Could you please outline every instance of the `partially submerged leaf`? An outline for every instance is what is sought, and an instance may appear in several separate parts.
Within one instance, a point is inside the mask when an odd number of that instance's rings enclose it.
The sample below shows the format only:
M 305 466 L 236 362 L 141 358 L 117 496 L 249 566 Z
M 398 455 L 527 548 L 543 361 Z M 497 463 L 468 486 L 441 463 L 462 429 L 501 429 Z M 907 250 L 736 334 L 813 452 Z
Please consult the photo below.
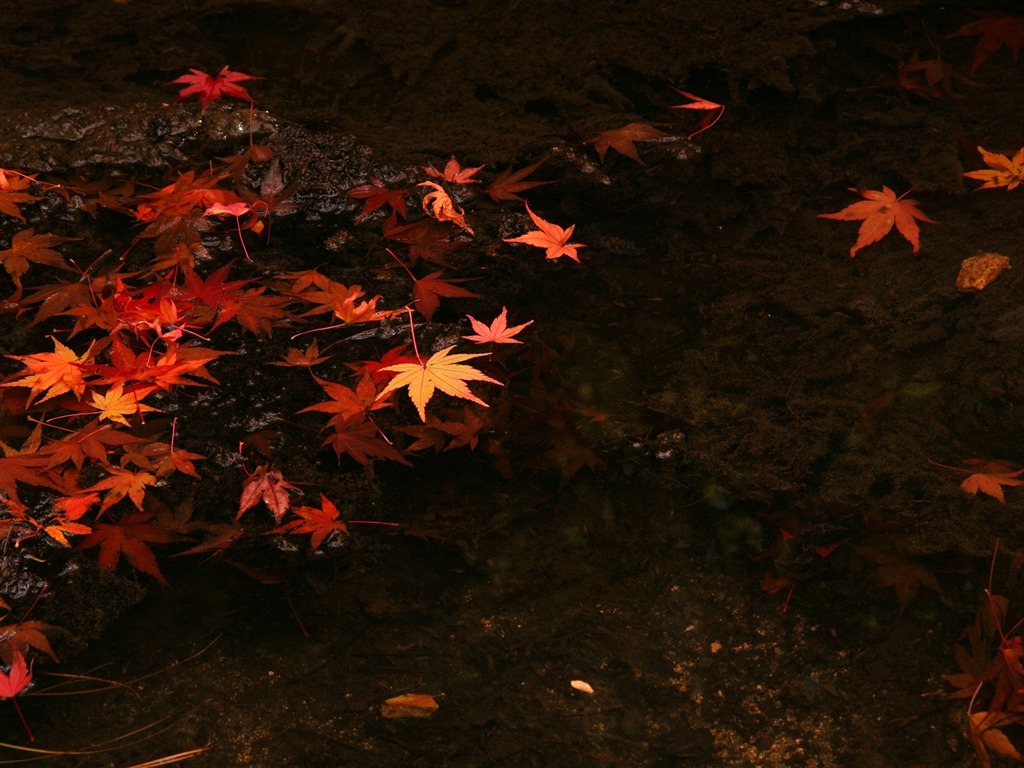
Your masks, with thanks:
M 593 144 L 600 160 L 604 161 L 606 152 L 610 148 L 632 159 L 638 163 L 644 165 L 637 152 L 635 142 L 661 138 L 669 135 L 647 124 L 631 123 L 620 128 L 606 131 L 584 143 Z

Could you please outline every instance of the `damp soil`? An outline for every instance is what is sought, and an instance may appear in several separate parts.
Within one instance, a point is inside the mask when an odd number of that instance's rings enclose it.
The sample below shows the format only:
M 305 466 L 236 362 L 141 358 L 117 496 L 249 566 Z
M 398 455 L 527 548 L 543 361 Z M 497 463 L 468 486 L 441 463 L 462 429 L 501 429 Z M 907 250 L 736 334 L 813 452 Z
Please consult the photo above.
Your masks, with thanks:
M 528 199 L 552 221 L 576 223 L 582 264 L 551 262 L 500 243 L 527 223 L 519 209 L 466 199 L 477 237 L 450 257 L 483 299 L 445 304 L 423 343 L 461 334 L 463 313 L 491 317 L 506 304 L 517 318 L 533 318 L 539 346 L 559 352 L 559 382 L 584 415 L 555 443 L 522 444 L 505 466 L 466 448 L 366 471 L 318 449 L 319 438 L 287 428 L 296 410 L 317 400 L 316 386 L 261 364 L 278 359 L 291 342 L 238 333 L 215 340 L 243 353 L 210 366 L 222 385 L 194 402 L 192 444 L 208 482 L 166 489 L 162 500 L 208 519 L 233 515 L 243 468 L 237 441 L 270 428 L 280 435 L 274 458 L 286 475 L 348 501 L 345 516 L 400 523 L 396 530 L 366 526 L 314 553 L 275 536 L 212 559 L 162 557 L 169 588 L 126 570 L 99 572 L 92 552 L 4 551 L 4 597 L 25 610 L 46 583 L 31 616 L 59 626 L 52 639 L 63 664 L 37 659 L 38 689 L 20 702 L 43 749 L 100 751 L 56 758 L 61 766 L 126 766 L 209 745 L 192 766 L 580 766 L 945 767 L 974 765 L 960 703 L 931 695 L 956 668 L 953 646 L 979 606 L 996 540 L 1009 552 L 1024 546 L 1021 492 L 1009 487 L 1005 504 L 961 492 L 958 475 L 929 464 L 978 457 L 1024 462 L 1024 219 L 1018 190 L 972 191 L 977 145 L 1009 154 L 1024 143 L 1022 65 L 1001 49 L 951 93 L 927 99 L 891 86 L 898 61 L 939 48 L 965 74 L 977 40 L 945 37 L 972 18 L 968 3 L 915 1 L 511 2 L 62 2 L 9 2 L 0 33 L 0 165 L 34 172 L 157 178 L 245 150 L 251 117 L 239 102 L 173 104 L 169 81 L 191 67 L 256 73 L 254 138 L 277 147 L 287 173 L 299 179 L 298 212 L 274 222 L 272 236 L 237 273 L 241 278 L 321 266 L 400 305 L 407 287 L 387 264 L 374 219 L 359 225 L 346 190 L 375 176 L 397 186 L 451 157 L 493 172 L 546 159 Z M 928 216 L 917 252 L 895 234 L 849 258 L 857 225 L 817 218 L 857 200 L 847 188 L 882 188 L 911 192 Z M 127 243 L 124 225 L 39 202 L 27 216 L 36 229 L 82 236 L 95 254 Z M 601 163 L 586 139 L 629 123 L 653 124 L 667 136 L 637 145 L 641 164 L 610 150 Z M 1013 266 L 980 293 L 955 289 L 960 261 L 981 251 L 1005 254 Z M 407 692 L 431 694 L 441 706 L 431 719 L 382 719 L 381 702 Z M 726 105 L 724 118 L 699 138 L 672 85 Z M 915 596 L 886 587 L 879 551 L 934 577 Z M 43 333 L 0 313 L 0 352 L 19 355 Z M 60 697 L 59 673 L 124 683 Z M 0 724 L 0 742 L 26 743 L 10 710 Z M 209 242 L 218 260 L 238 259 L 236 240 Z M 349 360 L 392 345 L 371 338 Z M 20 223 L 6 217 L 1 238 Z

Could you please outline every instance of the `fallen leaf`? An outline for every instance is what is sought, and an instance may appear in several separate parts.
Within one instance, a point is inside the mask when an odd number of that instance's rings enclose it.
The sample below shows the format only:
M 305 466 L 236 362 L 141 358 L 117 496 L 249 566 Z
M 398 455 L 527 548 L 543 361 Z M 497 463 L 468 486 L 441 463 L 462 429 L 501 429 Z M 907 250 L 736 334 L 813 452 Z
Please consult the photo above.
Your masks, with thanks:
M 407 718 L 429 718 L 440 708 L 434 698 L 425 694 L 403 694 L 386 700 L 381 707 L 381 716 L 388 719 Z
M 180 101 L 192 95 L 199 95 L 200 99 L 201 110 L 205 110 L 210 102 L 224 96 L 229 96 L 253 103 L 252 97 L 239 83 L 244 81 L 262 79 L 261 77 L 251 76 L 241 72 L 231 72 L 228 66 L 224 66 L 217 76 L 213 76 L 199 69 L 190 68 L 191 74 L 183 75 L 167 84 L 182 84 L 187 86 L 179 91 L 176 101 Z
M 463 209 L 455 205 L 445 190 L 439 185 L 433 182 L 423 182 L 417 185 L 431 187 L 433 191 L 428 192 L 423 198 L 422 206 L 425 211 L 441 222 L 448 221 L 454 223 L 473 236 L 474 232 L 465 221 Z
M 20 292 L 21 286 L 21 278 L 27 271 L 31 263 L 43 264 L 65 270 L 73 271 L 60 252 L 53 250 L 53 246 L 81 239 L 62 237 L 50 234 L 37 234 L 30 228 L 18 232 L 12 237 L 10 249 L 0 250 L 0 261 Z
M 280 524 L 283 517 L 290 507 L 289 490 L 297 490 L 296 486 L 284 480 L 282 473 L 276 469 L 272 469 L 267 465 L 260 465 L 251 473 L 247 475 L 240 497 L 239 507 L 235 520 L 240 519 L 245 512 L 262 500 L 274 515 L 275 523 Z
M 556 259 L 564 255 L 579 263 L 578 249 L 586 246 L 582 244 L 568 242 L 576 225 L 572 225 L 566 229 L 545 220 L 533 213 L 527 202 L 526 210 L 538 229 L 515 238 L 504 238 L 504 242 L 515 243 L 522 243 L 545 249 L 545 255 L 547 259 Z
M 348 529 L 344 521 L 339 519 L 340 513 L 338 508 L 321 492 L 321 507 L 301 506 L 290 510 L 300 519 L 294 520 L 274 528 L 268 533 L 280 533 L 311 534 L 311 549 L 318 549 L 328 536 L 336 532 L 347 533 Z
M 676 105 L 669 108 L 706 111 L 710 113 L 705 115 L 698 124 L 695 131 L 688 135 L 688 139 L 692 139 L 696 136 L 712 127 L 724 114 L 725 106 L 673 87 L 676 92 L 691 100 L 691 103 Z
M 422 278 L 414 278 L 413 297 L 416 309 L 430 322 L 440 303 L 440 297 L 450 297 L 475 298 L 479 295 L 453 284 L 471 279 L 473 278 L 454 278 L 447 280 L 440 279 L 443 270 L 438 270 Z
M 430 177 L 437 178 L 452 183 L 460 185 L 478 183 L 481 181 L 472 177 L 484 167 L 483 165 L 470 168 L 462 168 L 453 155 L 447 162 L 443 171 L 439 171 L 433 166 L 421 166 L 422 170 Z
M 465 382 L 472 381 L 484 381 L 499 385 L 503 383 L 462 362 L 485 355 L 485 353 L 449 355 L 454 346 L 449 346 L 432 355 L 428 360 L 418 363 L 397 364 L 381 368 L 380 371 L 394 371 L 398 374 L 377 397 L 381 400 L 390 392 L 404 387 L 408 388 L 409 397 L 415 405 L 422 421 L 426 422 L 425 408 L 437 388 L 451 396 L 468 400 L 487 407 L 486 403 L 471 392 Z
M 512 200 L 523 200 L 517 193 L 540 186 L 555 183 L 551 181 L 524 181 L 524 179 L 533 173 L 545 162 L 546 157 L 539 161 L 513 172 L 511 168 L 507 169 L 498 175 L 485 190 L 486 194 L 495 202 L 500 202 Z
M 370 183 L 357 186 L 348 190 L 347 196 L 353 199 L 361 199 L 365 201 L 362 209 L 354 221 L 361 221 L 385 204 L 389 206 L 393 211 L 404 218 L 406 217 L 405 196 L 408 189 L 393 189 L 386 187 L 380 179 L 370 176 Z
M 570 686 L 574 689 L 592 696 L 595 692 L 592 686 L 584 680 L 570 680 Z
M 7 672 L 0 671 L 0 698 L 12 698 L 26 689 L 32 681 L 32 673 L 29 669 L 21 653 L 16 652 Z
M 112 524 L 100 523 L 94 524 L 94 530 L 79 544 L 78 549 L 85 549 L 100 546 L 99 563 L 100 567 L 109 570 L 114 569 L 123 555 L 132 568 L 155 578 L 163 584 L 168 584 L 159 569 L 155 556 L 146 543 L 167 543 L 173 540 L 173 536 L 152 521 L 154 513 L 150 511 L 133 511 Z
M 1009 191 L 1024 183 L 1024 147 L 1017 151 L 1012 159 L 1004 155 L 988 151 L 978 145 L 977 149 L 983 161 L 989 168 L 985 170 L 976 170 L 965 173 L 964 177 L 980 180 L 984 182 L 978 189 L 1005 187 Z
M 507 327 L 507 308 L 503 306 L 501 313 L 493 320 L 489 326 L 470 315 L 467 316 L 476 334 L 464 336 L 462 338 L 479 343 L 521 344 L 520 340 L 514 338 L 519 332 L 534 322 L 533 320 L 511 327 Z
M 917 208 L 918 201 L 896 196 L 892 190 L 883 185 L 882 191 L 849 189 L 867 199 L 860 202 L 854 203 L 838 212 L 830 214 L 819 214 L 819 218 L 849 221 L 862 220 L 856 243 L 849 251 L 852 258 L 860 249 L 885 237 L 891 230 L 894 223 L 900 234 L 912 244 L 915 254 L 919 248 L 919 228 L 914 219 L 937 224 Z
M 971 472 L 961 483 L 961 489 L 970 494 L 975 495 L 980 492 L 990 496 L 1001 503 L 1005 503 L 1003 487 L 1024 486 L 1024 480 L 1015 479 L 1024 474 L 1024 467 L 1007 461 L 999 460 L 963 459 L 964 463 L 972 467 Z
M 980 36 L 971 69 L 972 73 L 993 54 L 1004 46 L 1010 51 L 1013 61 L 1017 60 L 1024 43 L 1024 17 L 1009 15 L 1000 11 L 982 11 L 972 10 L 971 12 L 980 18 L 966 24 L 946 37 L 951 38 Z
M 19 219 L 24 223 L 25 219 L 17 204 L 23 202 L 38 200 L 38 197 L 23 191 L 28 188 L 35 177 L 0 168 L 0 212 Z
M 639 164 L 644 165 L 637 152 L 634 142 L 641 141 L 646 141 L 670 135 L 645 124 L 632 123 L 620 128 L 603 132 L 584 143 L 593 144 L 600 160 L 604 161 L 606 152 L 610 148 L 634 160 Z

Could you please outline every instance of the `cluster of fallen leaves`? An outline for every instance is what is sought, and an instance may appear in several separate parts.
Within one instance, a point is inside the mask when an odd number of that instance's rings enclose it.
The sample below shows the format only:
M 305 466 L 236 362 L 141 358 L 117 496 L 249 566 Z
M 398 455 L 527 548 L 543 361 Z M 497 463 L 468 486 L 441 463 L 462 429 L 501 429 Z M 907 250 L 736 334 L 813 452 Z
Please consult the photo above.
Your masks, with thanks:
M 850 251 L 851 258 L 861 249 L 882 239 L 895 227 L 900 234 L 911 243 L 914 254 L 919 250 L 920 232 L 917 221 L 936 223 L 919 210 L 917 200 L 905 199 L 905 194 L 898 197 L 889 187 L 883 185 L 882 190 L 851 190 L 866 198 L 835 213 L 819 214 L 820 218 L 848 221 L 862 221 L 857 239 Z M 931 58 L 922 58 L 919 49 L 915 49 L 908 60 L 900 62 L 895 78 L 885 78 L 882 85 L 892 85 L 903 94 L 927 98 L 960 97 L 953 86 L 978 87 L 982 85 L 962 75 L 946 60 L 933 41 L 929 38 L 933 53 Z M 1024 17 L 993 11 L 973 11 L 978 18 L 950 34 L 947 38 L 980 37 L 975 49 L 971 72 L 976 70 L 993 54 L 1005 46 L 1016 62 L 1024 40 Z M 978 151 L 981 168 L 964 173 L 964 177 L 984 181 L 980 189 L 1004 188 L 1011 191 L 1024 181 L 1024 147 L 1011 157 L 979 147 Z
M 948 698 L 967 700 L 966 723 L 967 735 L 982 768 L 991 768 L 993 754 L 1024 763 L 1024 751 L 1011 740 L 1011 736 L 1019 736 L 1019 728 L 1024 725 L 1024 648 L 1023 619 L 1008 627 L 1011 605 L 1007 598 L 993 593 L 990 574 L 990 582 L 974 621 L 964 632 L 961 644 L 956 645 L 956 659 L 960 669 L 959 673 L 944 675 L 944 680 L 956 690 L 947 694 Z M 1010 578 L 1018 578 L 1024 563 L 1024 556 L 1018 551 L 1011 559 Z M 998 555 L 998 546 L 993 559 L 993 569 Z

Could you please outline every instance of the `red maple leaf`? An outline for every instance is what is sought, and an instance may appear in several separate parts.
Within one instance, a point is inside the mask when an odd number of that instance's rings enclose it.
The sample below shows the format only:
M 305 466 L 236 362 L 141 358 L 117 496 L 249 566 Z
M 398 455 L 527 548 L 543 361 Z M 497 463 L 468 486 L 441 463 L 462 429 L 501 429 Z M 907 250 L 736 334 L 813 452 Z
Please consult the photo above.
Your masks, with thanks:
M 391 443 L 383 438 L 378 427 L 363 414 L 357 414 L 341 419 L 332 419 L 333 433 L 323 441 L 323 445 L 330 445 L 339 458 L 344 452 L 361 464 L 368 466 L 371 462 L 371 457 L 377 457 L 398 462 L 409 466 L 408 462 Z
M 413 297 L 417 309 L 430 323 L 440 303 L 440 297 L 460 297 L 465 298 L 480 297 L 476 294 L 454 284 L 463 282 L 472 278 L 455 278 L 443 281 L 440 276 L 444 270 L 438 270 L 422 278 L 414 278 Z
M 339 519 L 340 513 L 338 509 L 325 495 L 321 493 L 321 507 L 301 506 L 292 510 L 293 514 L 301 519 L 288 522 L 273 529 L 268 533 L 279 533 L 312 534 L 311 547 L 315 549 L 319 548 L 326 538 L 336 532 L 344 534 L 348 530 L 345 522 Z
M 637 152 L 634 142 L 651 140 L 669 135 L 646 124 L 631 123 L 620 128 L 603 132 L 584 143 L 593 144 L 602 163 L 609 147 L 643 165 L 644 165 Z
M 863 220 L 858 233 L 858 239 L 850 251 L 851 258 L 860 249 L 881 239 L 891 231 L 894 223 L 900 234 L 912 244 L 915 254 L 919 248 L 919 228 L 914 219 L 932 223 L 937 223 L 917 209 L 918 201 L 896 196 L 892 190 L 883 185 L 882 191 L 849 189 L 867 199 L 860 202 L 854 203 L 838 212 L 829 214 L 819 214 L 819 218 L 824 218 L 849 221 L 854 220 Z
M 154 577 L 163 584 L 168 584 L 159 569 L 154 554 L 146 543 L 167 543 L 173 540 L 172 534 L 152 521 L 154 512 L 138 510 L 125 515 L 115 523 L 95 523 L 93 532 L 82 541 L 78 548 L 84 549 L 100 546 L 99 565 L 106 570 L 114 569 L 123 555 L 130 566 L 136 570 Z
M 514 200 L 523 200 L 517 193 L 540 186 L 555 183 L 551 181 L 524 181 L 545 162 L 546 157 L 537 162 L 515 171 L 510 168 L 499 174 L 490 184 L 484 192 L 495 202 Z
M 236 515 L 236 520 L 240 519 L 243 514 L 262 500 L 274 515 L 275 522 L 280 524 L 281 520 L 290 507 L 291 503 L 289 490 L 298 490 L 294 485 L 284 480 L 282 473 L 276 469 L 272 469 L 267 465 L 260 465 L 251 473 L 247 475 L 240 498 L 239 509 Z
M 364 206 L 354 221 L 361 221 L 385 204 L 389 205 L 393 211 L 404 218 L 406 217 L 405 195 L 408 189 L 393 189 L 386 187 L 380 179 L 370 176 L 370 183 L 357 186 L 348 190 L 347 197 L 364 200 Z
M 702 117 L 695 130 L 687 138 L 692 140 L 696 136 L 712 127 L 724 114 L 725 106 L 702 98 L 682 90 L 672 87 L 676 92 L 692 101 L 689 103 L 671 106 L 675 109 L 684 109 L 704 111 L 710 113 Z
M 980 18 L 966 24 L 946 37 L 950 38 L 980 36 L 971 69 L 972 73 L 993 54 L 1005 46 L 1011 54 L 1013 61 L 1017 61 L 1021 50 L 1024 46 L 1024 17 L 1011 15 L 998 11 L 983 11 L 971 10 L 973 14 Z
M 564 255 L 579 263 L 578 249 L 586 246 L 582 244 L 568 242 L 574 232 L 575 224 L 566 229 L 545 220 L 534 213 L 527 203 L 526 208 L 528 214 L 538 228 L 523 235 L 515 238 L 504 238 L 504 242 L 528 244 L 545 249 L 545 255 L 547 259 L 556 259 Z
M 180 101 L 194 94 L 198 94 L 200 98 L 201 110 L 205 109 L 210 102 L 224 96 L 229 96 L 253 103 L 251 96 L 239 83 L 244 81 L 262 79 L 261 77 L 251 76 L 244 73 L 230 71 L 228 66 L 224 66 L 216 77 L 195 68 L 190 68 L 191 74 L 180 76 L 167 84 L 182 84 L 186 86 L 179 91 L 176 101 Z
M 13 698 L 27 688 L 32 680 L 32 673 L 29 669 L 21 653 L 15 652 L 7 673 L 0 671 L 0 698 Z
M 31 263 L 42 264 L 72 271 L 62 255 L 57 251 L 53 250 L 52 246 L 80 239 L 62 237 L 51 234 L 36 234 L 32 228 L 18 231 L 11 240 L 11 248 L 0 251 L 0 262 L 10 276 L 19 292 L 21 288 L 21 279 L 28 269 Z

